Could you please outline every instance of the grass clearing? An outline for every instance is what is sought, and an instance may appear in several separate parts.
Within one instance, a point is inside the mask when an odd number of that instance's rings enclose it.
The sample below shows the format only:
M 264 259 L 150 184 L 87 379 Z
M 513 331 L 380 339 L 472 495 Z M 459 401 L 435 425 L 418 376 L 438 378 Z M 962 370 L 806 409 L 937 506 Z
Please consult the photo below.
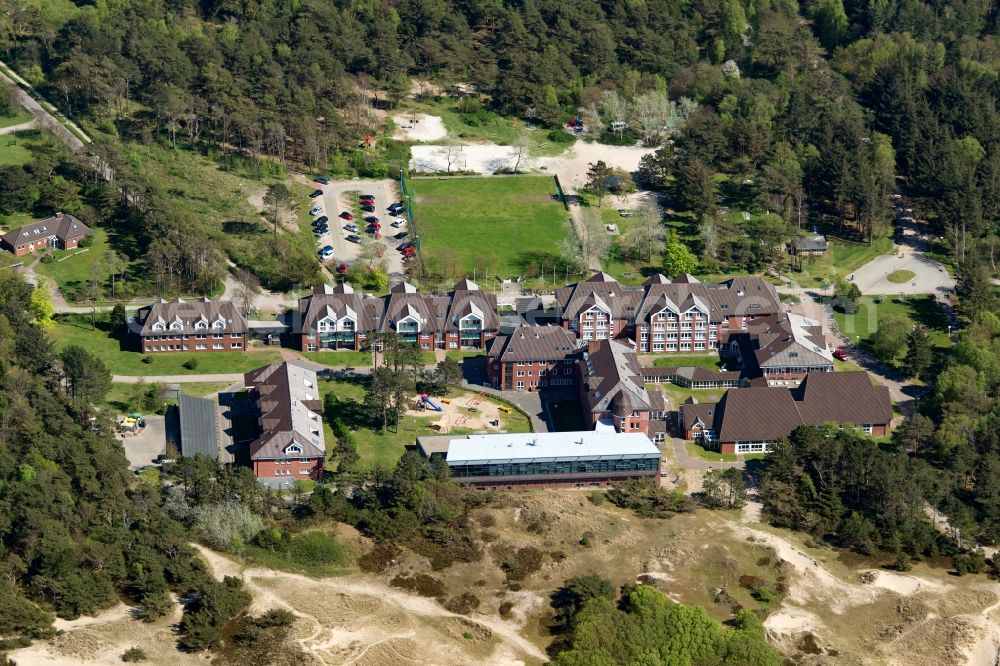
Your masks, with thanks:
M 367 367 L 372 365 L 372 356 L 370 351 L 336 350 L 329 351 L 307 352 L 301 352 L 302 356 L 310 361 L 333 367 Z
M 357 442 L 361 467 L 369 469 L 377 465 L 391 468 L 403 453 L 406 447 L 415 445 L 417 436 L 447 434 L 433 426 L 442 418 L 436 413 L 432 416 L 413 416 L 406 414 L 401 417 L 397 432 L 391 423 L 384 433 L 374 425 L 362 408 L 365 391 L 363 380 L 350 380 L 328 379 L 320 383 L 320 393 L 323 398 L 330 393 L 336 396 L 338 403 L 336 414 L 352 431 Z M 531 432 L 530 422 L 527 416 L 515 409 L 510 414 L 501 414 L 501 429 L 507 432 Z M 324 431 L 328 449 L 332 449 L 336 443 L 327 415 L 324 419 Z M 473 433 L 473 429 L 452 426 L 448 432 L 457 435 Z M 455 391 L 449 394 L 449 398 L 456 399 L 473 395 L 470 391 Z M 481 400 L 498 405 L 503 404 L 480 395 Z
M 709 355 L 677 355 L 677 354 L 656 358 L 653 362 L 653 367 L 700 367 L 715 371 L 723 367 L 723 363 L 717 353 Z
M 718 402 L 727 389 L 690 389 L 678 386 L 671 383 L 663 383 L 659 384 L 646 384 L 647 390 L 660 390 L 668 398 L 675 408 L 682 404 L 689 398 L 695 398 L 699 403 L 712 402 Z
M 920 324 L 927 327 L 929 336 L 934 346 L 943 349 L 950 347 L 947 328 L 947 318 L 931 295 L 924 295 L 905 298 L 864 297 L 860 299 L 857 312 L 851 316 L 835 310 L 834 314 L 839 330 L 852 341 L 860 340 L 861 346 L 868 346 L 872 336 L 878 329 L 878 322 L 888 317 L 902 317 L 915 324 Z
M 93 327 L 89 315 L 57 315 L 54 326 L 48 332 L 57 349 L 73 344 L 79 345 L 103 361 L 113 374 L 137 376 L 167 375 L 218 374 L 242 373 L 269 363 L 282 360 L 277 351 L 167 353 L 149 355 L 150 363 L 143 362 L 144 355 L 134 350 L 138 343 L 129 339 L 119 340 L 119 331 L 112 331 L 111 327 L 103 317 L 98 317 Z M 193 369 L 183 367 L 188 360 L 197 360 L 197 366 Z
M 35 151 L 49 143 L 48 139 L 37 130 L 24 130 L 0 136 L 0 165 L 17 166 L 22 166 L 31 162 Z
M 30 113 L 19 108 L 19 112 L 12 115 L 8 115 L 0 116 L 0 128 L 5 128 L 24 123 L 30 121 L 32 117 Z
M 691 442 L 685 442 L 685 448 L 690 456 L 709 462 L 735 462 L 739 460 L 736 454 L 724 454 L 714 451 L 706 449 L 699 444 Z
M 437 262 L 459 268 L 456 272 L 470 274 L 492 270 L 501 277 L 514 278 L 526 274 L 535 274 L 543 267 L 559 260 L 561 242 L 571 234 L 569 215 L 558 201 L 552 198 L 555 188 L 553 178 L 546 176 L 494 176 L 444 179 L 412 179 L 410 183 L 415 195 L 415 229 L 419 235 L 425 263 Z
M 908 270 L 896 270 L 886 276 L 888 281 L 898 284 L 903 284 L 909 282 L 915 277 L 915 272 Z

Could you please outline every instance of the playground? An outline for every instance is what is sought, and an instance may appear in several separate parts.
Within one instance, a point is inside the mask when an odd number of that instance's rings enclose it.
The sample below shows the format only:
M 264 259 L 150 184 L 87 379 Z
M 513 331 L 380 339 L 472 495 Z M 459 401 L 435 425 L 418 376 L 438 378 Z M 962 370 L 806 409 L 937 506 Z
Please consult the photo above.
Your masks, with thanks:
M 496 432 L 507 431 L 512 411 L 510 407 L 496 403 L 480 394 L 464 392 L 456 397 L 445 397 L 418 395 L 405 416 L 414 416 L 431 417 L 430 428 L 444 434 L 458 431 L 465 432 Z

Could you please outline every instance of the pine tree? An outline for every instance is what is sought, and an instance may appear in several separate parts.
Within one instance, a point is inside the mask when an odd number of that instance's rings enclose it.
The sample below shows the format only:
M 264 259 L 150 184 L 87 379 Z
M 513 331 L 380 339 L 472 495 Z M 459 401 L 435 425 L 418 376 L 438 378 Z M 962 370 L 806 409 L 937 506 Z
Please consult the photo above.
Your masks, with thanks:
M 907 350 L 904 362 L 904 369 L 908 377 L 915 378 L 924 378 L 933 360 L 933 352 L 930 339 L 925 328 L 921 326 L 915 326 L 907 338 Z

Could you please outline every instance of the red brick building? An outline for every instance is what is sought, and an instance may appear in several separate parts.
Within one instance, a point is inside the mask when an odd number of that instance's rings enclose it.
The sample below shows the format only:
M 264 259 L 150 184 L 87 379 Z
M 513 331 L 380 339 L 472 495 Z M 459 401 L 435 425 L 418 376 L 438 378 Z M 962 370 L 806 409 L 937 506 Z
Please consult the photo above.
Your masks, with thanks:
M 306 367 L 290 362 L 268 365 L 245 374 L 245 382 L 257 420 L 258 436 L 249 446 L 249 460 L 256 477 L 275 480 L 320 479 L 325 466 L 326 452 L 321 414 L 322 402 L 319 396 L 316 373 Z
M 46 249 L 75 249 L 83 238 L 93 235 L 93 231 L 77 218 L 71 215 L 59 212 L 52 217 L 37 221 L 13 230 L 0 237 L 0 246 L 17 256 L 21 256 Z
M 774 286 L 761 278 L 735 278 L 721 284 L 704 284 L 688 274 L 671 280 L 660 274 L 652 277 L 639 287 L 625 287 L 605 273 L 596 273 L 587 280 L 557 290 L 556 296 L 560 311 L 560 323 L 582 340 L 626 339 L 633 342 L 637 352 L 697 352 L 717 349 L 730 331 L 744 330 L 756 317 L 776 314 L 782 311 Z
M 807 374 L 800 384 L 793 388 L 763 385 L 729 389 L 718 403 L 685 403 L 680 408 L 680 421 L 686 439 L 699 440 L 723 454 L 767 452 L 774 442 L 787 436 L 798 426 L 818 426 L 831 423 L 844 427 L 853 426 L 874 437 L 884 436 L 890 428 L 892 417 L 892 401 L 887 386 L 874 386 L 866 372 L 820 372 Z
M 161 299 L 157 302 L 139 309 L 136 318 L 128 323 L 129 332 L 139 338 L 139 345 L 142 353 L 237 351 L 246 350 L 248 328 L 245 317 L 236 305 L 228 301 L 211 301 L 205 298 L 194 301 L 185 301 L 179 298 L 169 302 Z
M 576 383 L 577 340 L 569 331 L 557 326 L 522 326 L 509 335 L 499 335 L 493 340 L 487 359 L 487 376 L 489 385 L 500 390 L 524 390 L 535 391 L 549 387 L 570 386 Z
M 300 349 L 305 352 L 341 349 L 360 350 L 366 347 L 368 336 L 378 329 L 384 307 L 384 300 L 358 294 L 346 283 L 332 287 L 326 284 L 316 287 L 312 295 L 300 300 L 299 311 L 301 318 L 293 329 L 293 334 L 298 335 L 301 344 Z

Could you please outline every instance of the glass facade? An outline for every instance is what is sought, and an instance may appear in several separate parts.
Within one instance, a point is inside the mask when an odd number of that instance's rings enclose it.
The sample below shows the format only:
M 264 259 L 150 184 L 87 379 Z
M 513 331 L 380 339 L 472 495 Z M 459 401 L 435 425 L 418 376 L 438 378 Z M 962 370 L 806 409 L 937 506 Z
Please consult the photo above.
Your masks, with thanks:
M 454 478 L 483 477 L 523 477 L 541 475 L 641 471 L 654 471 L 658 469 L 659 455 L 637 458 L 600 458 L 581 460 L 562 460 L 524 461 L 512 460 L 483 463 L 467 463 L 463 462 L 449 463 L 450 474 Z

